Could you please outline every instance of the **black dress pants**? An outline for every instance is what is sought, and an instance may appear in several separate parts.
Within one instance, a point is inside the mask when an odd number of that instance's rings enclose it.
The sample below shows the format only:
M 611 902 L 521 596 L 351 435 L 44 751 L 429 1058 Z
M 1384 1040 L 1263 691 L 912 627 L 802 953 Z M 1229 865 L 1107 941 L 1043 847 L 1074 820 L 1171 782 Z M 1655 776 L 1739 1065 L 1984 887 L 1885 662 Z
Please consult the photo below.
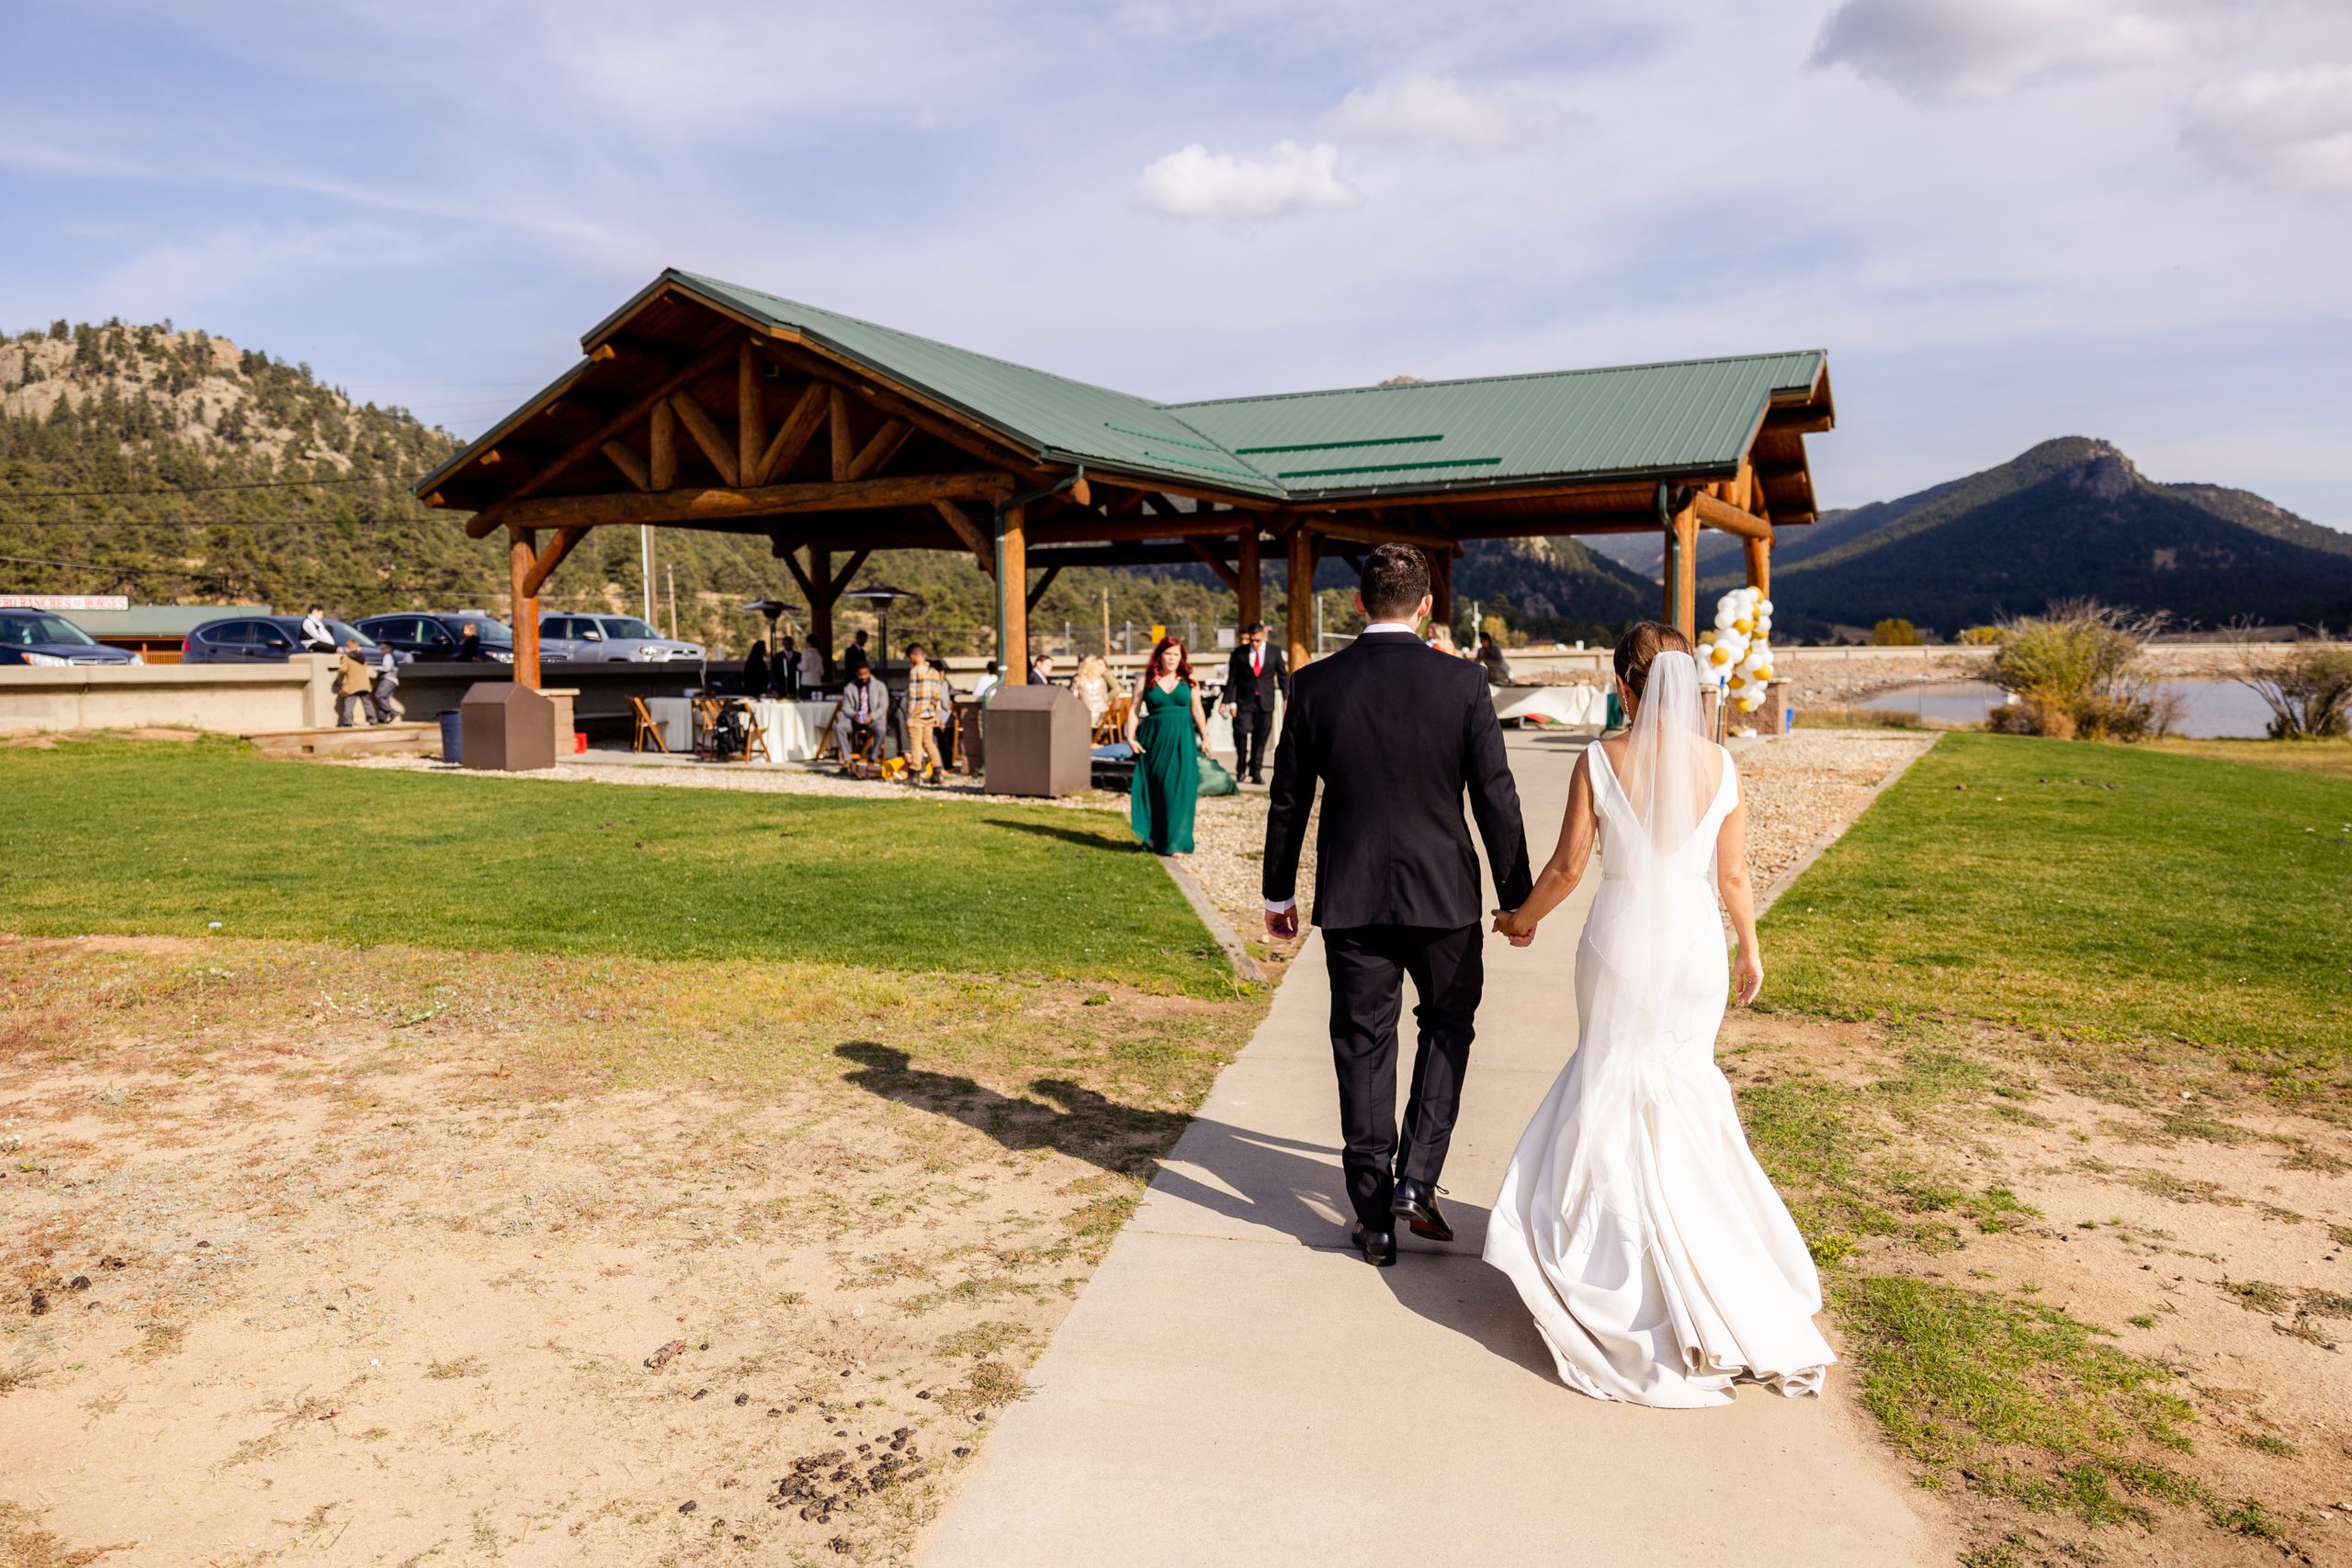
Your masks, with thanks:
M 1322 931 L 1331 990 L 1330 1032 L 1340 1101 L 1344 1171 L 1349 1198 L 1358 1218 L 1373 1230 L 1390 1231 L 1395 1179 L 1400 1177 L 1436 1185 L 1454 1127 L 1483 983 L 1483 926 L 1475 924 L 1454 929 L 1384 926 L 1329 929 Z M 1414 985 L 1418 1044 L 1400 1143 L 1395 1113 L 1396 1074 L 1402 983 L 1408 976 Z
M 1232 718 L 1237 757 L 1236 774 L 1256 783 L 1262 783 L 1262 771 L 1273 716 L 1272 709 L 1253 704 L 1237 706 Z

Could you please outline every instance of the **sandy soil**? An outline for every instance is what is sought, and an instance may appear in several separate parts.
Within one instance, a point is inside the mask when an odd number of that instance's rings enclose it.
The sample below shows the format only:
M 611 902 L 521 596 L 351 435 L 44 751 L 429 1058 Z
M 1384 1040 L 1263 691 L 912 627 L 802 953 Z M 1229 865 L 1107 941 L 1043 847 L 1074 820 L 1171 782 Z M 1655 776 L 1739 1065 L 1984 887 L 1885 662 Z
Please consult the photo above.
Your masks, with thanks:
M 689 1082 L 628 1089 L 533 1048 L 579 1028 L 553 1007 L 493 1027 L 433 1019 L 412 1030 L 356 1010 L 334 949 L 306 995 L 207 1001 L 242 963 L 219 945 L 131 940 L 0 942 L 0 1562 L 124 1564 L 659 1563 L 901 1561 L 1141 1190 L 1136 1176 L 1182 1119 L 1116 1104 L 1075 1082 L 989 1084 L 914 1070 L 888 1044 L 844 1045 L 833 1077 L 734 1091 Z M 1120 996 L 1098 1012 L 1115 1036 L 1183 1001 Z M 59 987 L 62 973 L 104 956 L 107 977 Z M 117 995 L 120 1018 L 72 1002 Z
M 1866 1265 L 2035 1300 L 2113 1333 L 2116 1347 L 2168 1369 L 2197 1413 L 2192 1451 L 2148 1456 L 2193 1474 L 2224 1499 L 2256 1498 L 2279 1528 L 2278 1540 L 2217 1528 L 2197 1510 L 2154 1505 L 2149 1523 L 2098 1529 L 1952 1486 L 1939 1492 L 1939 1506 L 1982 1551 L 1971 1563 L 2124 1562 L 2209 1568 L 2221 1564 L 2352 1562 L 2352 1134 L 2341 1122 L 2297 1114 L 2263 1097 L 2257 1086 L 2212 1077 L 2199 1064 L 2029 1041 L 1985 1028 L 1960 1046 L 1972 1059 L 2000 1063 L 2027 1091 L 1993 1112 L 1961 1105 L 1950 1122 L 1921 1124 L 1900 1135 L 1894 1154 L 1953 1170 L 1969 1189 L 2007 1188 L 2026 1209 L 2016 1227 L 1985 1235 L 1962 1223 L 1949 1252 L 1868 1251 Z M 1891 1067 L 1894 1047 L 1881 1028 L 1735 1011 L 1727 1021 L 1720 1056 L 1736 1088 L 1799 1067 L 1863 1086 Z M 1858 1399 L 1856 1377 L 1831 1380 L 1835 1398 Z

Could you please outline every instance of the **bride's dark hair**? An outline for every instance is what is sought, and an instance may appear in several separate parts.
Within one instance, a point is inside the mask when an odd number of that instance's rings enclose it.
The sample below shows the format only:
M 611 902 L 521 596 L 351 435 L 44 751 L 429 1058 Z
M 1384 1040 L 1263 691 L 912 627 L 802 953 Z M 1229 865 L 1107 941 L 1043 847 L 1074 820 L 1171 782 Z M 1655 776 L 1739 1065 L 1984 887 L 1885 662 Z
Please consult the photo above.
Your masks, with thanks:
M 1617 643 L 1613 656 L 1615 674 L 1627 692 L 1638 702 L 1643 694 L 1651 664 L 1659 653 L 1668 651 L 1694 652 L 1693 643 L 1682 631 L 1668 623 L 1645 621 L 1635 624 Z

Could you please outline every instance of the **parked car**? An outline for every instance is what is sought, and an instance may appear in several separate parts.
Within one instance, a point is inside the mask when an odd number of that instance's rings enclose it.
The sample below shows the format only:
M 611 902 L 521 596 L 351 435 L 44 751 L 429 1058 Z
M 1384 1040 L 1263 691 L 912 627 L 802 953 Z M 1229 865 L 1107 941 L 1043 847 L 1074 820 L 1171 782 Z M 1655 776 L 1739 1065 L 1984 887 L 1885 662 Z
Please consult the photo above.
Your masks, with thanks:
M 464 626 L 469 624 L 476 628 L 482 650 L 493 660 L 513 662 L 512 631 L 507 626 L 481 612 L 450 613 L 395 612 L 364 618 L 356 624 L 366 635 L 416 660 L 445 661 L 458 659 Z
M 47 611 L 0 610 L 0 664 L 56 667 L 84 665 L 121 665 L 144 663 L 136 653 L 100 645 L 70 620 Z
M 183 644 L 184 662 L 287 662 L 300 648 L 302 617 L 298 615 L 228 616 L 201 623 L 191 630 Z M 364 652 L 374 652 L 374 641 L 349 624 L 331 618 L 324 623 L 338 648 L 356 637 Z
M 700 660 L 706 656 L 703 645 L 662 637 L 656 628 L 638 617 L 608 615 L 556 614 L 540 617 L 541 660 L 550 661 L 673 662 Z

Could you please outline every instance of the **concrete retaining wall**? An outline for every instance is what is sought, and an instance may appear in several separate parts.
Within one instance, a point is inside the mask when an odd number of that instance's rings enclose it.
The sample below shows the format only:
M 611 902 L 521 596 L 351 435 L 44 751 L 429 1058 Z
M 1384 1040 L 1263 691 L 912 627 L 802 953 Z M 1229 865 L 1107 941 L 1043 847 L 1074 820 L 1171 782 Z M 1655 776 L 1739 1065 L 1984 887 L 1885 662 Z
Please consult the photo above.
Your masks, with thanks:
M 334 724 L 333 684 L 334 658 L 305 654 L 282 664 L 177 664 L 165 666 L 0 667 L 0 732 L 179 728 L 244 736 Z

